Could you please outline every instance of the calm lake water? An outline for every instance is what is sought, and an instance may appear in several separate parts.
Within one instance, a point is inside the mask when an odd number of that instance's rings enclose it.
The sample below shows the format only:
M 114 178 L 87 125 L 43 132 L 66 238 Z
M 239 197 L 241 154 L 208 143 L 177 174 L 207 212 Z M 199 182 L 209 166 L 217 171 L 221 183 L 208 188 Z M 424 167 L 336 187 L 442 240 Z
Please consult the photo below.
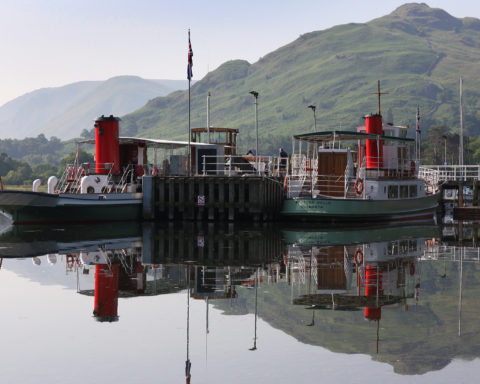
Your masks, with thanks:
M 190 365 L 191 383 L 311 383 L 315 382 L 360 383 L 476 383 L 480 368 L 480 250 L 476 247 L 478 227 L 452 225 L 440 228 L 432 224 L 358 228 L 280 225 L 259 226 L 178 224 L 160 225 L 127 223 L 64 227 L 8 227 L 1 222 L 0 247 L 0 303 L 2 310 L 1 383 L 185 383 L 187 361 Z

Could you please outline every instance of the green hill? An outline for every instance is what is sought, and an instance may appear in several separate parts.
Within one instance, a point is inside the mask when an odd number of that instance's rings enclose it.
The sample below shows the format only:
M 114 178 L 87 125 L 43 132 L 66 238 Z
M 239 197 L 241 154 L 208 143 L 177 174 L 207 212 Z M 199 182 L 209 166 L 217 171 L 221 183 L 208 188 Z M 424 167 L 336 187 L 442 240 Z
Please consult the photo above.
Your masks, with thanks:
M 306 34 L 289 44 L 267 55 L 254 64 L 239 60 L 227 62 L 195 84 L 191 89 L 192 127 L 206 125 L 206 92 L 211 91 L 211 125 L 240 128 L 240 145 L 245 149 L 254 143 L 254 113 L 253 98 L 248 91 L 255 90 L 259 92 L 259 118 L 260 146 L 263 151 L 271 151 L 278 142 L 289 143 L 291 134 L 309 131 L 313 126 L 313 116 L 307 106 L 314 103 L 317 107 L 318 129 L 351 129 L 362 122 L 361 116 L 377 110 L 376 89 L 378 79 L 382 81 L 382 90 L 389 93 L 382 98 L 382 114 L 394 123 L 415 125 L 416 106 L 420 104 L 423 129 L 444 124 L 448 130 L 458 131 L 458 84 L 460 75 L 464 78 L 464 123 L 466 134 L 473 135 L 480 131 L 480 99 L 478 69 L 480 54 L 480 20 L 470 18 L 458 19 L 439 9 L 433 9 L 424 4 L 406 4 L 384 17 L 362 24 L 348 24 Z M 188 124 L 188 93 L 180 90 L 165 97 L 155 98 L 139 110 L 123 118 L 122 134 L 178 139 L 186 137 Z

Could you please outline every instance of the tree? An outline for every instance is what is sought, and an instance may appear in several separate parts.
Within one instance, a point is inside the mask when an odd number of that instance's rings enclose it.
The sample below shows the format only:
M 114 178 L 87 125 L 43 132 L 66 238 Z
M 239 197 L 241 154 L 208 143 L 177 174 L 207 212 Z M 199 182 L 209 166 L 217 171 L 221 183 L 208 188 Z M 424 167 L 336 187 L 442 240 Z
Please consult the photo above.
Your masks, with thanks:
M 32 171 L 31 167 L 27 163 L 23 163 L 14 170 L 10 170 L 3 180 L 6 184 L 17 185 L 21 185 L 29 183 L 31 181 Z
M 84 151 L 80 150 L 78 154 L 79 155 L 78 159 L 78 163 L 80 164 L 85 163 L 94 163 L 94 159 L 93 155 Z M 60 169 L 62 170 L 66 168 L 68 164 L 73 164 L 75 161 L 76 156 L 76 152 L 71 152 L 71 153 L 62 159 L 61 158 L 60 165 Z

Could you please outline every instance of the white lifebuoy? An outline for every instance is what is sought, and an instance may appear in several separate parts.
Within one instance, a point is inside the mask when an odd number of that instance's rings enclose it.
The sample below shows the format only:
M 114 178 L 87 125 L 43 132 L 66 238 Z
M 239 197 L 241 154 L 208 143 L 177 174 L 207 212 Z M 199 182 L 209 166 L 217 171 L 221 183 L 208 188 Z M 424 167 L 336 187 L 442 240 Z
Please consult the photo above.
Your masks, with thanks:
M 363 263 L 363 254 L 361 250 L 359 249 L 358 248 L 354 255 L 354 260 L 355 264 L 359 265 Z

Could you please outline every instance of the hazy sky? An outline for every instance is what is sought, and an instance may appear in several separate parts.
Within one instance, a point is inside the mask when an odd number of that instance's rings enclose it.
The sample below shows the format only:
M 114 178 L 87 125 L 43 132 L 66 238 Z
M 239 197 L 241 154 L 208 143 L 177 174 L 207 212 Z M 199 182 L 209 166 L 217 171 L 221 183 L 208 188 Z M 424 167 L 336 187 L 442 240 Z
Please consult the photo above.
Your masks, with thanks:
M 196 1 L 189 0 L 0 0 L 0 105 L 20 95 L 39 88 L 59 86 L 82 80 L 102 80 L 119 75 L 137 75 L 144 78 L 167 79 L 185 79 L 186 73 L 187 29 L 191 28 L 194 57 L 194 80 L 199 80 L 210 70 L 231 59 L 245 59 L 252 63 L 268 53 L 292 41 L 304 33 L 350 22 L 364 22 L 389 13 L 406 1 L 398 0 L 243 0 L 239 1 L 217 0 Z M 480 18 L 480 2 L 476 0 L 433 0 L 426 2 L 432 7 L 442 8 L 456 17 L 470 16 Z

